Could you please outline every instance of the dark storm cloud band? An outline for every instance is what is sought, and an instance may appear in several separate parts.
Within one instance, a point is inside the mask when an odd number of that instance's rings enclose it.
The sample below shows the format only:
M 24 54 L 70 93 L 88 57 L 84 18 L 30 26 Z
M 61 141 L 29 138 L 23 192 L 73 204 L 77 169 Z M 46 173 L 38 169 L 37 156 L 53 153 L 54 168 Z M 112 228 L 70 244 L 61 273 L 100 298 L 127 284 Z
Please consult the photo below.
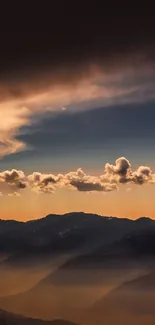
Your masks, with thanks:
M 23 171 L 17 170 L 5 171 L 0 173 L 0 185 L 6 184 L 8 192 L 11 189 L 16 196 L 23 189 L 31 190 L 37 193 L 53 193 L 58 188 L 75 189 L 81 192 L 109 192 L 114 190 L 118 190 L 120 184 L 125 184 L 129 183 L 133 184 L 142 185 L 147 183 L 151 184 L 155 184 L 155 174 L 151 170 L 149 166 L 139 166 L 137 170 L 132 171 L 130 162 L 126 158 L 122 157 L 116 160 L 114 165 L 107 163 L 105 165 L 103 175 L 97 176 L 87 175 L 80 167 L 77 171 L 64 174 L 60 174 L 56 175 L 52 174 L 44 174 L 37 172 L 35 172 L 30 175 L 25 175 Z
M 31 82 L 35 80 L 41 80 L 40 76 L 50 73 L 54 76 L 59 73 L 59 83 L 62 79 L 69 80 L 72 78 L 78 79 L 89 64 L 95 64 L 101 66 L 104 71 L 113 70 L 127 63 L 134 63 L 137 68 L 138 60 L 135 61 L 134 54 L 145 58 L 146 63 L 154 61 L 154 29 L 155 25 L 154 18 L 154 11 L 148 6 L 125 6 L 110 4 L 94 6 L 94 3 L 89 5 L 77 3 L 73 5 L 65 3 L 46 3 L 35 1 L 29 6 L 26 1 L 22 1 L 22 24 L 17 22 L 21 15 L 16 13 L 20 11 L 20 5 L 16 11 L 15 3 L 9 11 L 12 13 L 13 23 L 11 17 L 7 22 L 8 29 L 1 28 L 0 35 L 1 48 L 0 57 L 0 83 L 5 84 L 15 83 L 17 85 Z M 10 87 L 14 96 L 21 96 L 20 91 L 26 92 L 26 89 L 18 91 L 17 87 Z M 43 86 L 43 76 L 42 81 L 37 81 Z M 29 16 L 29 23 L 27 27 L 27 20 Z M 29 91 L 32 89 L 30 85 Z
M 0 32 L 1 47 L 0 58 L 0 118 L 3 122 L 0 126 L 1 137 L 0 142 L 0 157 L 27 149 L 24 141 L 20 141 L 18 136 L 22 127 L 32 123 L 32 116 L 39 114 L 44 115 L 47 111 L 60 110 L 69 106 L 82 106 L 82 109 L 93 107 L 111 105 L 135 101 L 143 101 L 154 97 L 154 17 L 151 17 L 151 7 L 148 13 L 146 8 L 122 8 L 117 6 L 117 8 L 104 6 L 103 11 L 99 6 L 90 5 L 85 7 L 78 4 L 76 8 L 62 4 L 60 9 L 59 5 L 37 5 L 37 16 L 36 12 L 36 4 L 32 15 L 32 21 L 37 20 L 35 29 L 30 27 L 31 23 L 29 18 L 29 30 L 23 31 L 20 23 L 17 29 L 10 28 L 8 32 Z M 127 80 L 126 75 L 126 68 L 132 71 L 133 76 Z M 25 16 L 27 25 L 27 11 L 22 9 L 22 26 Z M 153 72 L 149 78 L 146 72 L 148 65 Z M 33 12 L 33 4 L 28 11 Z M 144 72 L 142 77 L 141 70 Z
M 139 51 L 153 54 L 152 52 L 154 41 L 154 12 L 150 6 L 131 6 L 127 5 L 123 6 L 117 4 L 101 5 L 94 6 L 94 3 L 84 4 L 83 2 L 81 6 L 79 2 L 72 5 L 69 3 L 53 3 L 49 2 L 45 4 L 43 2 L 35 1 L 29 7 L 26 1 L 22 1 L 22 22 L 16 23 L 20 17 L 19 11 L 20 5 L 16 11 L 15 4 L 12 9 L 10 4 L 10 11 L 14 20 L 8 19 L 8 32 L 1 28 L 0 36 L 1 42 L 0 65 L 0 75 L 16 74 L 17 70 L 27 71 L 28 69 L 35 73 L 36 70 L 48 67 L 67 67 L 72 69 L 73 65 L 81 64 L 90 61 L 107 62 L 109 58 L 116 59 L 117 56 L 122 59 L 126 54 Z M 29 19 L 29 24 L 27 25 Z

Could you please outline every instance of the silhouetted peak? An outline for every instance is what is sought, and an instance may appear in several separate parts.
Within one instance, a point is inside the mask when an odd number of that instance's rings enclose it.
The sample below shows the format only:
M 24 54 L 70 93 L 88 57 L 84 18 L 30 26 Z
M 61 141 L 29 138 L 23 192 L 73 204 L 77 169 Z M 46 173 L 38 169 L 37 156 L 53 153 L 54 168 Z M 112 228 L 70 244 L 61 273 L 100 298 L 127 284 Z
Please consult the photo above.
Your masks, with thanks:
M 154 220 L 148 217 L 141 217 L 137 219 L 134 221 L 141 223 L 149 223 L 147 222 L 152 223 Z

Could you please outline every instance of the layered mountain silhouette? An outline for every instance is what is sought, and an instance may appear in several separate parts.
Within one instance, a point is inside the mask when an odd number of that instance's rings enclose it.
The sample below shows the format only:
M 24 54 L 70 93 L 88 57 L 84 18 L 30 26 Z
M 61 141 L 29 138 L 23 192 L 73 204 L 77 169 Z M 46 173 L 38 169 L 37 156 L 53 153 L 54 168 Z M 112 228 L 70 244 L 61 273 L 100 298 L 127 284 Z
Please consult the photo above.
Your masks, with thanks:
M 53 319 L 54 317 L 68 319 L 85 325 L 93 320 L 92 325 L 99 324 L 96 310 L 101 309 L 101 319 L 106 315 L 108 321 L 108 305 L 114 304 L 113 297 L 120 293 L 126 285 L 126 281 L 131 285 L 134 278 L 141 279 L 142 275 L 147 273 L 154 275 L 149 271 L 154 269 L 155 263 L 155 221 L 148 218 L 141 218 L 134 221 L 129 219 L 122 219 L 83 213 L 70 213 L 62 216 L 58 215 L 50 215 L 42 219 L 31 221 L 24 223 L 2 221 L 3 226 L 3 230 L 1 230 L 0 245 L 1 252 L 9 252 L 10 256 L 7 262 L 10 266 L 18 261 L 29 260 L 30 257 L 38 257 L 42 259 L 46 254 L 51 260 L 56 255 L 70 253 L 69 258 L 30 289 L 24 292 L 0 298 L 0 307 L 11 312 L 24 315 L 28 317 L 35 317 L 47 320 Z M 119 299 L 116 298 L 117 302 L 113 311 L 117 313 L 119 309 Z M 140 295 L 137 295 L 136 302 L 139 303 Z M 135 292 L 132 286 L 131 292 Z M 93 316 L 87 318 L 88 314 Z M 124 303 L 126 301 L 122 295 Z M 123 309 L 125 313 L 125 305 Z
M 135 268 L 139 268 L 146 269 L 155 266 L 155 234 L 154 223 L 152 223 L 152 220 L 142 219 L 137 221 L 136 222 L 136 227 L 130 231 L 127 235 L 123 235 L 123 237 L 108 244 L 103 245 L 93 250 L 87 254 L 83 254 L 70 259 L 65 263 L 57 270 L 46 278 L 47 279 L 41 282 L 47 283 L 51 283 L 54 285 L 86 284 L 91 284 L 100 285 L 106 281 L 103 277 L 102 270 L 112 270 L 116 273 L 118 271 L 127 271 L 131 270 Z
M 22 264 L 28 261 L 29 265 L 39 259 L 44 264 L 44 257 L 51 261 L 57 256 L 68 256 L 64 260 L 45 276 L 28 290 L 4 297 L 0 296 L 0 308 L 16 314 L 21 314 L 25 317 L 43 319 L 50 322 L 53 318 L 66 319 L 82 325 L 103 325 L 103 319 L 107 325 L 120 324 L 152 325 L 155 320 L 153 308 L 153 302 L 155 298 L 155 221 L 145 217 L 135 220 L 99 216 L 94 214 L 78 213 L 69 213 L 64 215 L 50 215 L 42 219 L 26 222 L 0 221 L 0 253 L 10 255 L 1 264 L 0 271 L 7 266 L 12 270 L 12 266 Z M 59 325 L 58 320 L 54 321 L 58 323 L 50 323 Z

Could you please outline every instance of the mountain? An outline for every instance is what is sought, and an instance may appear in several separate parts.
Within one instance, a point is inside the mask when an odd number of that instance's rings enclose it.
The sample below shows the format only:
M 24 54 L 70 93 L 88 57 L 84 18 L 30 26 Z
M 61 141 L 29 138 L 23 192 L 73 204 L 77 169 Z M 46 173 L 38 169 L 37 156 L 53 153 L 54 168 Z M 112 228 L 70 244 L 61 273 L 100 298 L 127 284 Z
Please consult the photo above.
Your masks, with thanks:
M 47 217 L 40 219 L 26 222 L 0 221 L 0 253 L 9 255 L 8 263 L 11 264 L 22 262 L 30 258 L 38 258 L 51 255 L 70 254 L 83 250 L 91 249 L 96 246 L 100 245 L 121 236 L 128 228 L 133 226 L 133 221 L 125 219 L 120 222 L 120 220 L 116 218 L 111 219 L 93 214 L 87 214 L 82 212 L 80 213 L 70 213 L 63 215 L 48 215 Z
M 0 310 L 0 324 L 3 325 L 77 325 L 77 324 L 67 321 L 63 320 L 59 320 L 59 319 L 51 321 L 45 321 L 37 319 L 28 318 L 10 313 L 7 312 L 3 310 Z
M 112 243 L 120 239 L 130 231 L 135 228 L 136 224 L 145 223 L 141 221 L 137 223 L 132 220 L 105 217 L 93 214 L 79 213 L 71 213 L 63 215 L 50 215 L 44 218 L 37 220 L 33 220 L 26 222 L 0 221 L 0 227 L 1 231 L 0 240 L 0 295 L 10 295 L 22 292 L 28 290 L 48 274 L 61 267 L 66 261 L 82 255 L 86 255 L 99 247 Z M 78 275 L 74 271 L 71 278 L 69 273 L 70 283 L 74 281 L 70 279 L 76 276 L 76 280 L 84 278 L 85 283 L 92 282 L 92 277 L 90 273 L 84 277 Z M 85 289 L 82 293 L 84 298 L 79 300 L 86 302 L 88 294 Z M 145 226 L 148 227 L 152 220 L 148 219 Z M 73 292 L 69 298 L 74 301 Z M 52 285 L 54 278 L 48 280 Z M 98 283 L 102 276 L 98 278 Z
M 136 221 L 128 219 L 111 218 L 101 216 L 94 214 L 89 214 L 81 212 L 75 213 L 74 212 L 63 215 L 49 215 L 43 219 L 33 220 L 27 222 L 7 221 L 0 220 L 0 254 L 5 254 L 9 255 L 8 264 L 12 264 L 22 262 L 31 258 L 31 262 L 35 258 L 39 258 L 47 256 L 56 256 L 62 254 L 71 254 L 91 251 L 93 249 L 120 239 L 131 231 L 143 228 L 151 228 L 155 229 L 155 221 L 148 218 L 142 218 Z
M 29 290 L 15 295 L 0 298 L 0 307 L 17 313 L 21 312 L 27 316 L 51 319 L 53 317 L 61 317 L 77 321 L 77 315 L 81 312 L 80 309 L 88 306 L 114 288 L 120 286 L 125 281 L 130 280 L 145 273 L 150 269 L 155 267 L 155 236 L 154 221 L 147 219 L 140 219 L 132 223 L 131 230 L 125 228 L 126 220 L 104 219 L 106 231 L 110 235 L 104 246 L 101 240 L 101 246 L 93 248 L 89 253 L 80 255 L 71 258 L 66 262 L 58 267 L 45 277 Z M 112 233 L 114 229 L 122 229 L 117 235 Z M 116 240 L 114 238 L 120 237 L 123 233 L 123 237 Z M 114 228 L 113 221 L 115 225 Z
M 139 226 L 140 220 L 135 224 L 138 225 L 138 230 L 136 226 L 135 229 L 131 231 L 120 239 L 108 244 L 102 245 L 88 253 L 73 257 L 67 261 L 61 266 L 53 273 L 46 278 L 42 283 L 57 285 L 69 285 L 74 284 L 78 285 L 83 284 L 91 284 L 100 285 L 105 282 L 102 271 L 111 270 L 116 273 L 121 272 L 128 272 L 138 268 L 144 270 L 155 266 L 155 233 L 154 224 L 150 223 L 151 227 L 145 223 L 145 228 Z M 110 277 L 110 273 L 106 276 Z M 144 220 L 141 220 L 143 224 Z
M 8 222 L 8 226 L 3 221 L 0 239 L 0 251 L 10 253 L 10 257 L 1 264 L 0 273 L 3 267 L 15 265 L 17 266 L 25 261 L 36 264 L 36 258 L 40 258 L 43 265 L 45 255 L 50 262 L 57 256 L 67 254 L 68 258 L 51 270 L 51 265 L 48 274 L 42 276 L 41 280 L 20 292 L 0 298 L 0 307 L 10 312 L 21 313 L 27 317 L 34 317 L 49 320 L 54 318 L 67 319 L 82 324 L 87 324 L 87 320 L 95 319 L 93 324 L 99 325 L 96 314 L 95 303 L 103 300 L 103 311 L 105 311 L 108 320 L 108 305 L 106 302 L 111 291 L 112 296 L 115 288 L 122 288 L 123 283 L 134 279 L 141 276 L 149 270 L 154 269 L 155 261 L 155 221 L 148 218 L 142 218 L 135 220 L 115 218 L 83 213 L 70 213 L 62 216 L 58 215 L 50 215 L 42 219 L 21 223 Z M 25 273 L 22 279 L 23 282 L 28 273 Z M 86 313 L 87 317 L 84 316 L 87 309 L 90 313 Z M 101 320 L 104 316 L 101 310 Z M 12 266 L 9 271 L 14 272 Z M 94 306 L 91 311 L 90 306 Z M 3 282 L 5 282 L 5 271 L 4 278 Z
M 113 290 L 100 300 L 91 307 L 87 312 L 92 321 L 92 325 L 96 323 L 99 325 L 103 324 L 101 320 L 106 319 L 106 324 L 110 324 L 113 325 L 117 323 L 120 325 L 128 324 L 126 325 L 137 325 L 141 324 L 146 325 L 153 325 L 155 322 L 155 311 L 154 307 L 155 293 L 155 270 L 149 273 L 132 280 L 124 283 L 117 288 Z

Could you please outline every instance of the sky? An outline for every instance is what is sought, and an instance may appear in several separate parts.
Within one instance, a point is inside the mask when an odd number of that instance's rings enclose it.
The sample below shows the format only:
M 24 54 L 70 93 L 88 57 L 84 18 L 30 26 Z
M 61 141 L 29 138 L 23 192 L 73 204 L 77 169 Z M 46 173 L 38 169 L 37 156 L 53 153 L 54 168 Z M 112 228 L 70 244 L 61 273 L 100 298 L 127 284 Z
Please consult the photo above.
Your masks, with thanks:
M 155 218 L 154 192 L 155 188 L 155 68 L 154 19 L 151 8 L 136 8 L 129 6 L 123 7 L 107 5 L 103 8 L 92 5 L 87 6 L 76 3 L 72 6 L 66 2 L 60 5 L 33 1 L 31 8 L 24 0 L 20 9 L 23 14 L 17 15 L 16 6 L 10 7 L 9 14 L 6 7 L 3 12 L 7 14 L 7 28 L 2 24 L 0 31 L 1 50 L 0 57 L 0 218 L 23 220 L 40 218 L 50 213 L 64 213 L 72 211 L 84 211 L 103 215 L 134 218 L 145 216 Z

